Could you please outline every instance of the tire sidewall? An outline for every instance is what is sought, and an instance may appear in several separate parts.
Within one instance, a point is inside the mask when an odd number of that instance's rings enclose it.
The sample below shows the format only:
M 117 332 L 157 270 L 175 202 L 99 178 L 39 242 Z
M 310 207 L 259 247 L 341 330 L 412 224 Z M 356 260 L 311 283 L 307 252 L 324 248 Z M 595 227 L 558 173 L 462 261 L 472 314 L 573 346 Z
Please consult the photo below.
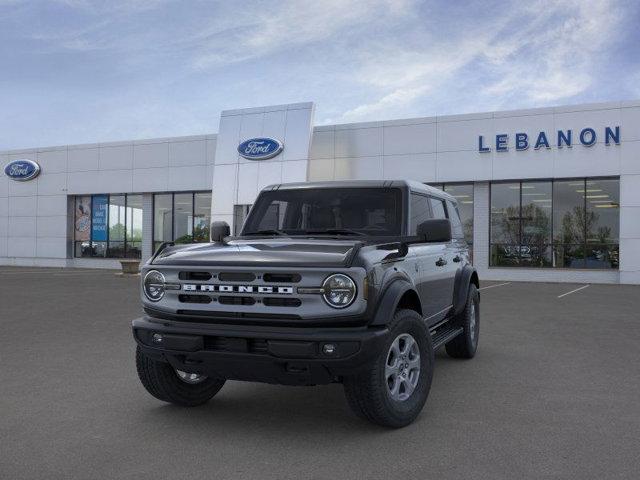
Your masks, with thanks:
M 430 334 L 426 325 L 420 315 L 410 310 L 401 310 L 396 315 L 395 322 L 383 347 L 378 362 L 378 378 L 380 379 L 381 399 L 388 411 L 403 422 L 408 418 L 412 419 L 419 414 L 425 403 L 430 390 L 433 374 L 434 354 Z M 407 400 L 399 401 L 392 399 L 388 390 L 385 369 L 388 352 L 391 345 L 396 338 L 403 333 L 410 333 L 419 346 L 421 368 L 418 383 L 415 390 Z
M 475 355 L 478 346 L 480 329 L 480 313 L 479 296 L 477 288 L 474 284 L 471 284 L 469 288 L 467 303 L 465 310 L 464 320 L 463 318 L 464 337 L 467 344 L 467 348 L 471 355 Z M 476 323 L 475 328 L 475 339 L 472 339 L 471 334 L 471 306 L 474 305 Z

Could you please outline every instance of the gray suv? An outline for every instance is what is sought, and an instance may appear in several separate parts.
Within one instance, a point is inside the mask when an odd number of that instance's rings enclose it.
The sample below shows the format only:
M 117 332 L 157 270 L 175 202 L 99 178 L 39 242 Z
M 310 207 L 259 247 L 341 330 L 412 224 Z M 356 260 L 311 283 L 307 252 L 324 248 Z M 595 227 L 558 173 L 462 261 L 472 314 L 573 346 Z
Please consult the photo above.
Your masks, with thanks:
M 444 345 L 450 357 L 471 359 L 476 353 L 479 330 L 479 278 L 470 261 L 455 198 L 441 191 L 413 181 L 353 181 L 273 185 L 261 191 L 238 236 L 231 237 L 228 224 L 214 221 L 211 227 L 211 244 L 162 245 L 142 269 L 142 299 L 145 316 L 132 321 L 133 335 L 137 343 L 136 361 L 139 378 L 150 394 L 163 401 L 185 406 L 201 405 L 211 399 L 229 379 L 291 385 L 343 384 L 349 405 L 360 416 L 383 426 L 402 427 L 412 422 L 422 410 L 431 386 L 435 350 Z

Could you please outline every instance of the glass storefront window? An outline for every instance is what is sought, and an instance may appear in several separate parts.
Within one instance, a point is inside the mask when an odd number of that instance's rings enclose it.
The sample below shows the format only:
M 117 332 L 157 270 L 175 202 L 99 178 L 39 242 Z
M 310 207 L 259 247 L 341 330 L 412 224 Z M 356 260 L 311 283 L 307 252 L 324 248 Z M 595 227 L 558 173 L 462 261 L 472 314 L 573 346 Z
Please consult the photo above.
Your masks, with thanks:
M 116 258 L 120 257 L 124 257 L 125 229 L 126 218 L 125 195 L 111 195 L 109 202 L 108 225 L 109 227 L 107 256 Z
M 200 242 L 209 242 L 209 231 L 211 220 L 210 211 L 211 213 L 211 199 L 212 201 L 211 193 L 202 192 L 202 193 L 194 193 L 194 210 L 193 241 L 197 243 Z
M 143 204 L 142 195 L 128 195 L 126 201 L 126 227 L 126 256 L 130 258 L 140 258 L 142 250 L 143 210 Z
M 619 224 L 620 207 L 619 192 L 619 180 L 605 179 L 588 179 L 585 185 L 586 215 L 586 241 L 585 258 L 586 268 L 618 268 Z
M 521 187 L 521 226 L 520 255 L 520 266 L 544 267 L 551 265 L 552 253 L 551 249 L 552 239 L 552 184 L 549 180 L 544 182 L 522 182 Z
M 553 185 L 553 222 L 554 266 L 562 268 L 584 268 L 585 212 L 585 200 L 584 196 L 585 184 L 585 179 L 555 181 Z
M 81 257 L 121 258 L 126 256 L 132 258 L 140 258 L 142 242 L 142 195 L 136 194 L 128 194 L 112 195 L 101 194 L 97 195 L 75 197 L 74 232 L 74 256 Z
M 91 256 L 91 196 L 79 196 L 75 198 L 74 233 L 74 256 L 79 257 L 84 257 Z
M 496 183 L 491 185 L 490 237 L 491 249 L 491 265 L 511 266 L 519 264 L 520 234 L 520 183 Z
M 153 230 L 154 234 L 153 243 L 154 251 L 164 242 L 172 241 L 176 243 L 209 242 L 209 230 L 211 219 L 210 213 L 211 209 L 211 192 L 182 192 L 178 193 L 154 194 L 154 226 Z
M 174 195 L 174 243 L 193 243 L 193 238 L 192 234 L 193 230 L 193 193 L 181 193 Z
M 236 236 L 240 235 L 241 230 L 248 215 L 252 206 L 253 205 L 246 204 L 242 205 L 234 205 L 234 216 L 233 235 Z
M 163 242 L 173 241 L 173 198 L 172 194 L 155 194 L 153 203 L 154 205 L 154 243 L 153 248 L 154 252 Z
M 576 179 L 575 180 L 505 182 L 491 183 L 490 266 L 510 266 L 602 269 L 618 267 L 619 235 L 619 179 Z

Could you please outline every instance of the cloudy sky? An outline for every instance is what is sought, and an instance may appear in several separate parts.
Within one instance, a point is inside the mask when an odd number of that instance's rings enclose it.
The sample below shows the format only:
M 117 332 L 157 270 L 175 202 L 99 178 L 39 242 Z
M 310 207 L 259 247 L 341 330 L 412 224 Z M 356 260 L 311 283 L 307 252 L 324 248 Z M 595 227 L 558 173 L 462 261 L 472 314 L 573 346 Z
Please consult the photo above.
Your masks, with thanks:
M 317 124 L 338 123 L 640 98 L 640 1 L 498 1 L 328 0 L 227 1 L 115 0 L 59 0 L 37 1 L 0 0 L 0 149 L 209 133 L 217 131 L 220 111 L 224 109 L 315 100 Z

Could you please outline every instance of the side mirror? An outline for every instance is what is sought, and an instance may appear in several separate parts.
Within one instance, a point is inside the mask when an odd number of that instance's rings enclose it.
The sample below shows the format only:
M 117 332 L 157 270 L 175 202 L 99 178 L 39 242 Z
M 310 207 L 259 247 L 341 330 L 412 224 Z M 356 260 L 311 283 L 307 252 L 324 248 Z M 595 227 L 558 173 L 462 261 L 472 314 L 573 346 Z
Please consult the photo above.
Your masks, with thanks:
M 448 242 L 452 240 L 451 223 L 449 219 L 429 219 L 419 224 L 417 228 L 417 235 L 426 242 Z
M 212 242 L 223 243 L 223 238 L 230 236 L 230 227 L 227 222 L 221 221 L 213 221 L 210 226 L 210 237 Z

